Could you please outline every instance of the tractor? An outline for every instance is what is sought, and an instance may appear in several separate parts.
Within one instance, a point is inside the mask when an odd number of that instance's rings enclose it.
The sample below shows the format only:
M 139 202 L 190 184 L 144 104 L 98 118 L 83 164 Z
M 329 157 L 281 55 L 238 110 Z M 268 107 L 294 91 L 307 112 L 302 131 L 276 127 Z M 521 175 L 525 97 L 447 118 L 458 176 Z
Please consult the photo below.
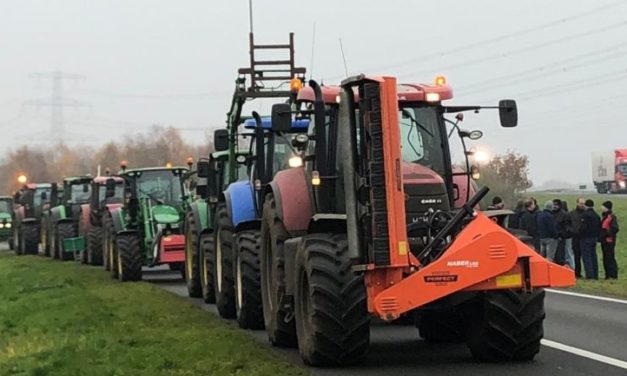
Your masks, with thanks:
M 119 176 L 96 176 L 91 182 L 91 195 L 89 203 L 82 204 L 80 210 L 79 237 L 83 239 L 84 248 L 80 253 L 80 259 L 81 263 L 93 265 L 101 265 L 109 260 L 103 259 L 103 220 L 105 211 L 109 211 L 121 207 L 124 197 L 124 180 Z M 114 193 L 112 196 L 107 196 L 107 190 Z M 107 270 L 109 265 L 104 265 Z
M 259 275 L 260 221 L 263 202 L 262 188 L 269 184 L 276 172 L 287 168 L 300 166 L 303 162 L 299 152 L 294 148 L 307 130 L 309 120 L 303 119 L 295 120 L 288 129 L 277 132 L 272 131 L 270 118 L 262 118 L 254 111 L 253 118 L 244 121 L 244 129 L 253 130 L 251 134 L 241 133 L 251 137 L 249 154 L 247 158 L 241 158 L 240 162 L 248 166 L 248 179 L 230 184 L 222 194 L 226 205 L 219 208 L 216 215 L 215 250 L 214 264 L 215 268 L 216 305 L 221 316 L 228 318 L 236 317 L 240 327 L 254 329 L 263 328 L 263 318 Z
M 498 109 L 502 127 L 517 126 L 516 102 L 512 100 L 501 100 L 498 106 L 445 106 L 442 101 L 452 98 L 452 88 L 439 76 L 434 84 L 397 84 L 395 77 L 371 77 L 360 75 L 348 78 L 338 87 L 320 87 L 312 81 L 307 91 L 315 95 L 310 120 L 304 167 L 281 170 L 264 190 L 265 198 L 261 228 L 261 280 L 265 328 L 271 343 L 277 346 L 297 346 L 305 363 L 315 366 L 341 366 L 359 361 L 369 348 L 370 324 L 372 317 L 390 322 L 410 313 L 415 318 L 420 336 L 429 341 L 465 341 L 473 357 L 487 361 L 529 361 L 538 353 L 543 332 L 544 308 L 544 287 L 571 287 L 575 281 L 573 271 L 547 261 L 516 237 L 478 210 L 478 204 L 488 191 L 487 186 L 475 191 L 470 178 L 479 172 L 466 158 L 466 169 L 453 168 L 449 137 L 458 136 L 461 140 L 476 138 L 479 133 L 464 130 L 446 115 L 493 108 Z M 282 131 L 290 127 L 295 112 L 288 105 L 274 104 L 272 111 L 273 129 Z M 326 98 L 336 98 L 336 105 Z
M 0 241 L 7 241 L 10 249 L 13 250 L 14 248 L 13 235 L 13 231 L 12 227 L 13 223 L 13 206 L 14 198 L 11 196 L 0 196 Z
M 189 168 L 180 166 L 127 169 L 124 163 L 118 175 L 124 180 L 124 202 L 121 207 L 107 208 L 104 220 L 104 257 L 108 258 L 108 264 L 112 278 L 117 278 L 121 281 L 141 281 L 143 266 L 152 267 L 166 263 L 172 270 L 182 270 L 185 258 L 185 241 L 182 229 L 184 213 L 188 208 L 188 194 L 184 182 L 190 174 Z M 104 196 L 110 198 L 115 196 L 115 185 L 109 184 Z
M 191 203 L 186 213 L 184 226 L 186 239 L 185 276 L 189 297 L 202 297 L 206 303 L 215 303 L 215 291 L 213 273 L 213 259 L 214 245 L 213 232 L 215 213 L 219 195 L 229 183 L 229 155 L 228 134 L 226 130 L 219 129 L 214 132 L 214 147 L 218 150 L 210 154 L 209 158 L 200 158 L 197 162 L 197 179 L 195 187 L 197 199 Z M 247 173 L 245 164 L 239 164 L 236 173 L 236 179 L 244 179 Z M 236 160 L 246 157 L 247 151 L 241 150 L 236 152 Z
M 91 195 L 91 188 L 92 176 L 84 175 L 86 176 L 79 176 L 67 177 L 63 179 L 63 192 L 60 199 L 56 205 L 51 205 L 49 209 L 45 211 L 43 222 L 46 225 L 42 227 L 42 235 L 44 250 L 52 259 L 56 259 L 64 261 L 71 260 L 75 260 L 77 255 L 84 249 L 84 239 L 79 237 L 79 224 L 81 217 L 81 206 L 89 203 Z M 58 194 L 56 189 L 52 189 L 52 196 L 56 197 Z
M 13 241 L 15 246 L 15 250 L 18 255 L 29 254 L 38 254 L 39 250 L 40 237 L 42 234 L 42 214 L 47 210 L 50 205 L 54 205 L 56 198 L 53 194 L 53 190 L 56 186 L 56 183 L 28 183 L 23 186 L 21 190 L 16 193 L 15 197 L 15 201 L 18 205 L 14 211 L 13 236 Z
M 218 183 L 212 183 L 210 188 L 218 188 L 220 192 L 236 181 L 246 179 L 247 175 L 242 173 L 242 165 L 236 161 L 241 158 L 246 146 L 240 144 L 239 128 L 247 118 L 242 115 L 244 105 L 251 100 L 273 99 L 294 101 L 298 89 L 302 86 L 306 69 L 295 65 L 294 50 L 294 33 L 289 33 L 289 44 L 256 44 L 253 33 L 249 33 L 249 49 L 250 63 L 248 67 L 238 69 L 238 76 L 235 82 L 235 89 L 227 116 L 226 129 L 217 130 L 214 139 L 215 152 L 228 151 L 225 162 L 209 166 L 210 161 L 205 158 L 199 161 L 197 169 L 202 172 L 197 177 L 203 180 L 208 178 L 205 173 L 222 177 Z M 214 293 L 215 279 L 214 248 L 211 237 L 215 237 L 215 230 L 218 212 L 227 213 L 223 195 L 216 195 L 217 201 L 213 202 L 199 200 L 197 205 L 192 205 L 192 209 L 186 216 L 186 229 L 189 233 L 189 242 L 186 254 L 186 278 L 189 296 L 202 297 L 207 303 L 217 300 Z M 226 247 L 231 250 L 230 236 L 224 235 L 227 242 Z M 230 312 L 227 316 L 234 316 L 233 310 L 229 308 Z M 212 169 L 218 166 L 225 170 Z M 288 87 L 282 83 L 290 83 Z

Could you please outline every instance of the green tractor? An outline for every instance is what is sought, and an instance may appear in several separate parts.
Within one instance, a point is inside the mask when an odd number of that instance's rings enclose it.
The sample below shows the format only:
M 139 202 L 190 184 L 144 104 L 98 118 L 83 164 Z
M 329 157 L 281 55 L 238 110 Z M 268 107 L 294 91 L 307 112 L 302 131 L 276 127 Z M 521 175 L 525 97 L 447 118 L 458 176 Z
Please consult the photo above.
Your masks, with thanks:
M 253 34 L 249 34 L 249 43 L 251 66 L 239 69 L 230 108 L 227 114 L 226 129 L 215 130 L 214 145 L 216 152 L 209 158 L 200 159 L 197 164 L 199 188 L 208 187 L 212 194 L 206 192 L 200 195 L 201 199 L 192 204 L 187 214 L 185 227 L 188 241 L 186 249 L 185 270 L 188 292 L 190 297 L 202 297 L 208 304 L 216 301 L 215 289 L 214 278 L 216 271 L 214 248 L 215 238 L 214 229 L 217 223 L 217 213 L 226 213 L 226 204 L 223 192 L 231 183 L 248 179 L 245 163 L 247 161 L 245 144 L 241 145 L 240 128 L 249 117 L 242 115 L 243 108 L 246 102 L 257 99 L 294 100 L 299 89 L 303 84 L 306 68 L 296 66 L 294 56 L 294 33 L 289 33 L 289 44 L 255 44 Z M 272 49 L 278 54 L 283 53 L 287 56 L 280 60 L 263 60 L 256 56 L 257 51 Z M 289 82 L 289 88 L 283 86 L 284 82 Z
M 188 167 L 163 167 L 128 169 L 123 165 L 119 176 L 125 180 L 125 198 L 122 206 L 115 208 L 107 208 L 104 219 L 103 256 L 108 258 L 108 264 L 112 278 L 117 278 L 121 281 L 137 281 L 142 279 L 142 266 L 153 267 L 159 265 L 168 264 L 172 270 L 178 270 L 182 272 L 185 259 L 185 238 L 182 230 L 184 214 L 189 206 L 189 195 L 184 181 L 191 175 Z M 114 185 L 109 185 L 105 195 L 112 198 L 115 194 Z
M 185 277 L 187 284 L 188 292 L 191 297 L 202 297 L 206 303 L 215 303 L 213 272 L 213 258 L 214 246 L 212 230 L 214 225 L 215 213 L 219 195 L 230 183 L 228 174 L 229 166 L 229 154 L 228 145 L 226 130 L 216 130 L 214 137 L 214 146 L 222 150 L 210 154 L 209 158 L 200 158 L 197 163 L 196 199 L 190 205 L 185 216 L 185 242 L 186 246 L 185 269 Z M 236 174 L 236 180 L 243 179 L 247 176 L 245 164 L 239 164 Z M 246 158 L 247 151 L 236 151 L 237 158 Z
M 28 183 L 23 186 L 22 189 L 15 194 L 15 201 L 18 205 L 14 211 L 14 223 L 12 223 L 13 233 L 13 241 L 17 255 L 29 254 L 38 254 L 42 225 L 42 213 L 46 211 L 48 207 L 56 202 L 56 196 L 51 193 L 56 186 L 56 183 Z
M 11 250 L 15 249 L 14 248 L 13 237 L 13 231 L 12 227 L 13 223 L 13 204 L 14 198 L 11 196 L 0 196 L 0 241 L 7 241 Z
M 78 236 L 79 224 L 81 216 L 81 206 L 85 204 L 89 204 L 91 196 L 91 183 L 93 178 L 90 176 L 75 176 L 63 178 L 63 193 L 59 202 L 44 213 L 44 226 L 42 226 L 42 241 L 44 248 L 44 252 L 53 259 L 58 259 L 63 261 L 72 260 L 85 248 L 84 239 Z M 58 196 L 58 192 L 54 188 L 52 193 L 53 197 Z

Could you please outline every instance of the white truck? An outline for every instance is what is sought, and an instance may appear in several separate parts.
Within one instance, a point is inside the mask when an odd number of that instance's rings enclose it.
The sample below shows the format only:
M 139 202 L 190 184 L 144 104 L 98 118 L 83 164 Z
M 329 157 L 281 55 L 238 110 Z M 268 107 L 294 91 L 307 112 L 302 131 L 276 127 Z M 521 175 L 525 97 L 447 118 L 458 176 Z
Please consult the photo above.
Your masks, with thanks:
M 608 193 L 616 193 L 626 191 L 626 186 L 625 177 L 627 174 L 627 149 L 617 149 L 611 152 L 598 152 L 592 154 L 592 175 L 594 184 L 597 192 L 601 194 Z

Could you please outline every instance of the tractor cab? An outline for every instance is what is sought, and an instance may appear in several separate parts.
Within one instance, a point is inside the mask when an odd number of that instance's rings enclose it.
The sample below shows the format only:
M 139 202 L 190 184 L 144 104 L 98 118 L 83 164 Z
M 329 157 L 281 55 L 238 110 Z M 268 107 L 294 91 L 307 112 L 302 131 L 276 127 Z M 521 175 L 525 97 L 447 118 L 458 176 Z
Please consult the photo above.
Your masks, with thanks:
M 68 177 L 63 180 L 63 190 L 59 204 L 64 207 L 65 212 L 68 217 L 72 217 L 73 219 L 77 219 L 80 212 L 80 206 L 89 203 L 91 198 L 91 193 L 92 187 L 91 185 L 93 177 L 89 176 L 78 176 L 74 177 Z
M 53 194 L 54 187 L 57 184 L 43 183 L 29 183 L 24 186 L 16 197 L 16 201 L 19 205 L 18 210 L 21 209 L 23 218 L 40 218 L 42 211 L 46 209 L 49 205 L 56 203 L 56 198 Z
M 8 240 L 11 249 L 13 249 L 13 245 L 11 239 L 13 231 L 12 227 L 13 225 L 13 197 L 9 196 L 0 196 L 0 241 L 4 241 Z

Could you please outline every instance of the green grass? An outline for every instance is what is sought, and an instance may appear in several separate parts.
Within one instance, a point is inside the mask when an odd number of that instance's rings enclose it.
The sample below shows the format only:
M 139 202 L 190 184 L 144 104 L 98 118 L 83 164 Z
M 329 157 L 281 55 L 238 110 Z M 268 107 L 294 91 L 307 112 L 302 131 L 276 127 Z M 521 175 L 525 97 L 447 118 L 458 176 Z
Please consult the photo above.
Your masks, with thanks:
M 545 201 L 556 198 L 567 201 L 570 210 L 575 208 L 576 198 L 581 197 L 593 199 L 595 203 L 595 209 L 601 216 L 601 204 L 608 200 L 613 201 L 613 210 L 618 219 L 620 228 L 618 235 L 616 250 L 616 258 L 619 269 L 618 280 L 604 280 L 604 271 L 602 261 L 602 255 L 600 244 L 597 245 L 597 252 L 599 260 L 599 276 L 601 279 L 597 281 L 589 280 L 578 280 L 575 289 L 584 292 L 621 297 L 627 297 L 627 198 L 613 196 L 611 195 L 564 195 L 530 194 L 537 199 L 540 206 L 543 207 Z
M 17 257 L 7 252 L 0 252 L 0 375 L 274 375 L 306 375 L 306 371 L 290 364 L 284 359 L 259 345 L 251 336 L 187 301 L 148 283 L 120 283 L 112 280 L 101 269 L 48 260 L 34 256 Z

